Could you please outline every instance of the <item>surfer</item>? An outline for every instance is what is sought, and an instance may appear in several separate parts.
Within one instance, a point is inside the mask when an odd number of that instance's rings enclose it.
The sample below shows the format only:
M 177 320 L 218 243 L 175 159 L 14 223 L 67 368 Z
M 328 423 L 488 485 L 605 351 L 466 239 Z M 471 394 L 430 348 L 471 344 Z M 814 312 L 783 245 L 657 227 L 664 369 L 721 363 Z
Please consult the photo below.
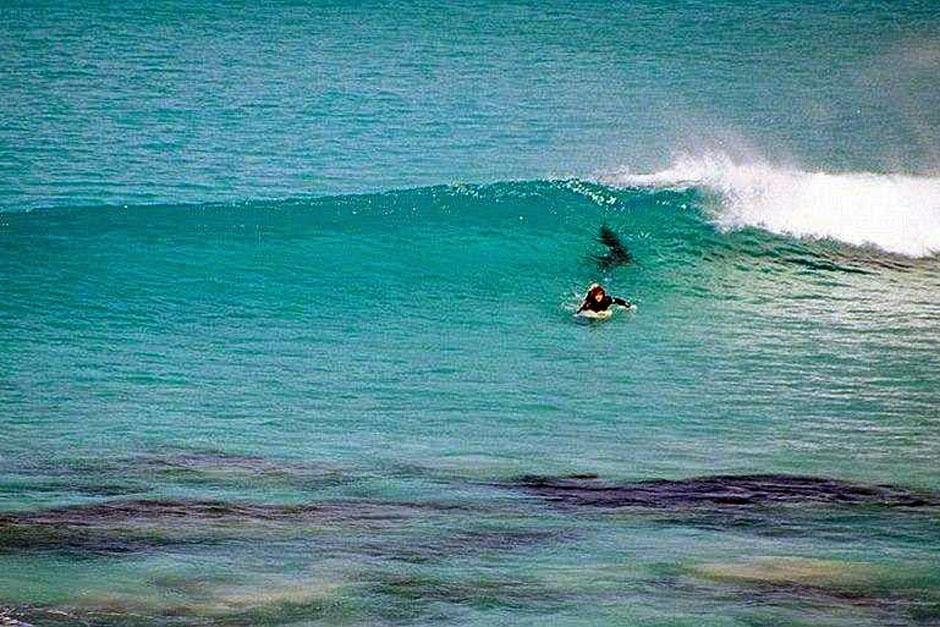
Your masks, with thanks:
M 606 311 L 614 304 L 624 307 L 630 307 L 631 303 L 623 299 L 608 295 L 605 290 L 600 284 L 595 283 L 590 286 L 584 299 L 577 312 L 591 311 L 597 313 Z

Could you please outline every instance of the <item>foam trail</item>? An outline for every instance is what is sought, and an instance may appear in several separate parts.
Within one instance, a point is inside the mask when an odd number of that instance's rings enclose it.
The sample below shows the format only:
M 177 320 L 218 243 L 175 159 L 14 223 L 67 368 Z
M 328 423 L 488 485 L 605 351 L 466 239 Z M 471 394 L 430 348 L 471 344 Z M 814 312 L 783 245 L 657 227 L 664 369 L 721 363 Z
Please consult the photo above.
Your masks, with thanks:
M 720 194 L 722 201 L 716 209 L 715 220 L 721 228 L 759 227 L 775 233 L 812 238 L 830 238 L 856 245 L 873 245 L 886 251 L 914 257 L 927 256 L 940 252 L 940 178 L 933 177 L 855 173 L 810 172 L 773 166 L 765 163 L 738 164 L 726 156 L 707 156 L 698 158 L 681 158 L 664 171 L 648 174 L 617 173 L 604 178 L 605 183 L 628 187 L 698 187 Z

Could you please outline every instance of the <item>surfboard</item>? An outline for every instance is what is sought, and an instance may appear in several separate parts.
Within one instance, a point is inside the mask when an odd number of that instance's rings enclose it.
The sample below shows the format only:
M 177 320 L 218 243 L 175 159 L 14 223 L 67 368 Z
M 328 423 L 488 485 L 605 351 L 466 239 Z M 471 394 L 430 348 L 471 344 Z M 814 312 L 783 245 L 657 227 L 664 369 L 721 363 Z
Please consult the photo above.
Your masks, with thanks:
M 632 303 L 628 306 L 624 307 L 619 305 L 610 307 L 606 310 L 598 312 L 587 310 L 582 311 L 574 314 L 574 317 L 578 319 L 592 321 L 603 321 L 611 318 L 615 309 L 623 309 L 627 311 L 633 311 L 637 306 Z
M 587 310 L 582 311 L 574 314 L 574 317 L 586 320 L 608 320 L 613 314 L 613 308 L 611 307 L 606 310 L 598 312 Z

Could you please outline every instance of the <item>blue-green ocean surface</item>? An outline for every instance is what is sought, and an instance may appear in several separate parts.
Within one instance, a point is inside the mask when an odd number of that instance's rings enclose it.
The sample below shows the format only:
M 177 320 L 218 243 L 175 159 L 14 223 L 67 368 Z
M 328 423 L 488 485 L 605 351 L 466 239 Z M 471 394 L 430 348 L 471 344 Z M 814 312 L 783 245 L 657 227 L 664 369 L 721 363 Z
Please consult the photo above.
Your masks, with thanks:
M 3 2 L 0 12 L 0 624 L 113 625 L 135 624 L 940 625 L 940 93 L 940 12 L 934 3 L 558 3 L 152 3 L 138 9 L 118 4 Z M 638 305 L 603 323 L 579 323 L 572 315 L 586 287 L 596 280 Z M 598 231 L 604 223 L 620 237 L 634 261 L 606 265 Z

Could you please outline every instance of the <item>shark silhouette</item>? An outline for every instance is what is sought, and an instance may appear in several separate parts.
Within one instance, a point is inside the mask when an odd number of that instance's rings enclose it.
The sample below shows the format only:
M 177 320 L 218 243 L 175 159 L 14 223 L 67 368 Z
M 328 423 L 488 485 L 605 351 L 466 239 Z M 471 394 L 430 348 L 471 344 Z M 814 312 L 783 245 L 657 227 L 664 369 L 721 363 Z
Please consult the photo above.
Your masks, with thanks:
M 599 235 L 597 241 L 602 244 L 607 248 L 607 252 L 601 255 L 595 255 L 593 258 L 601 270 L 608 270 L 614 267 L 628 264 L 634 259 L 629 251 L 623 244 L 618 236 L 607 224 L 603 224 L 600 228 Z

